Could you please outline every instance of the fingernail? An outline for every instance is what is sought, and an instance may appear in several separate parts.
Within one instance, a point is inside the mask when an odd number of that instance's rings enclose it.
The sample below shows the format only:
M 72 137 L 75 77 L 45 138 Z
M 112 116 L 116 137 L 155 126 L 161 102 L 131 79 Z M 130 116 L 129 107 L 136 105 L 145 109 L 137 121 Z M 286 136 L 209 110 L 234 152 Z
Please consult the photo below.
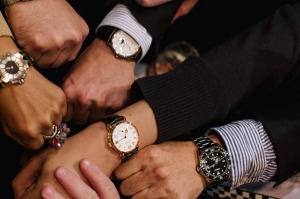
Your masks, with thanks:
M 61 177 L 63 177 L 67 175 L 67 170 L 66 169 L 61 167 L 62 168 L 58 168 L 56 172 L 56 176 Z
M 54 191 L 52 187 L 48 186 L 44 188 L 42 194 L 44 197 L 50 197 L 54 195 Z
M 82 162 L 82 166 L 86 168 L 90 168 L 91 166 L 91 162 L 88 160 L 83 160 Z

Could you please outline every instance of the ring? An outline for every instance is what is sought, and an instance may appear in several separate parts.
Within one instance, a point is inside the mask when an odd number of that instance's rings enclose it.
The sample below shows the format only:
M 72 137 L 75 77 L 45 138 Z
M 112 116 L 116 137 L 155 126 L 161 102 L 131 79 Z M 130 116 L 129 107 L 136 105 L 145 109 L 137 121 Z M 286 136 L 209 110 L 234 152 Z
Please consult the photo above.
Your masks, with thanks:
M 55 125 L 53 125 L 53 132 L 51 136 L 47 136 L 43 135 L 44 139 L 48 142 L 48 144 L 58 149 L 59 149 L 67 138 L 67 135 L 70 131 L 70 127 L 69 129 L 65 123 L 61 123 L 59 126 Z
M 57 135 L 58 131 L 58 126 L 57 125 L 53 125 L 53 128 L 52 135 L 48 136 L 49 135 L 43 135 L 44 140 L 49 140 L 53 138 Z

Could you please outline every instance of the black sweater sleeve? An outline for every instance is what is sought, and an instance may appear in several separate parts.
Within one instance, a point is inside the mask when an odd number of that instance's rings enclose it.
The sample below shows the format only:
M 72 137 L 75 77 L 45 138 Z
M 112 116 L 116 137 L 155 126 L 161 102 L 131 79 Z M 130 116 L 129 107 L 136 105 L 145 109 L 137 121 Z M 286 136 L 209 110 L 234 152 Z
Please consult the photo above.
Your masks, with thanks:
M 199 57 L 190 57 L 178 67 L 172 71 L 162 75 L 143 78 L 136 80 L 132 87 L 131 96 L 131 102 L 144 98 L 149 104 L 153 110 L 156 118 L 159 133 L 158 142 L 168 140 L 180 135 L 188 133 L 193 129 L 210 121 L 224 119 L 232 109 L 244 102 L 258 96 L 267 94 L 292 81 L 299 73 L 300 27 L 300 3 L 297 4 L 284 6 L 273 13 L 273 15 L 258 23 L 224 43 Z

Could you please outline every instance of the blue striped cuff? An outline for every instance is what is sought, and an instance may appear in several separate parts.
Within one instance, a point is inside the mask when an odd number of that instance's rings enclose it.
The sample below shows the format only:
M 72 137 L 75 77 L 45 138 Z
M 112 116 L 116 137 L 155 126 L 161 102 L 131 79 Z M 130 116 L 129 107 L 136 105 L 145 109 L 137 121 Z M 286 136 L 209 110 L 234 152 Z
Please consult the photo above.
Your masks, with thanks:
M 276 157 L 273 146 L 270 139 L 264 129 L 263 125 L 258 121 L 249 119 L 245 120 L 236 121 L 226 125 L 210 129 L 209 129 L 207 133 L 213 132 L 218 132 L 224 141 L 229 153 L 232 163 L 232 171 L 231 175 L 232 183 L 232 188 L 240 186 L 247 183 L 256 182 L 264 182 L 269 180 L 276 172 L 277 166 L 275 161 Z
M 115 27 L 121 29 L 127 33 L 131 36 L 141 45 L 142 51 L 142 55 L 139 61 L 145 56 L 148 51 L 150 47 L 152 42 L 152 38 L 150 34 L 147 31 L 134 17 L 125 5 L 121 4 L 117 4 L 106 16 L 97 28 L 96 31 L 97 31 L 99 27 L 107 25 Z

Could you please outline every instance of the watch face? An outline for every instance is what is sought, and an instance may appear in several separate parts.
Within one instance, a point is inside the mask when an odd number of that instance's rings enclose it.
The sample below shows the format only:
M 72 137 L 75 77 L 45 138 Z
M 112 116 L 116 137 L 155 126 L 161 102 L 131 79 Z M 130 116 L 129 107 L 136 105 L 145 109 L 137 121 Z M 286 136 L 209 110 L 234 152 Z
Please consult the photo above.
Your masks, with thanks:
M 116 31 L 112 38 L 111 43 L 112 46 L 117 56 L 122 56 L 120 57 L 128 58 L 133 56 L 139 51 L 140 47 L 138 43 L 127 34 L 121 30 L 117 30 L 119 31 Z
M 26 70 L 28 66 L 27 62 L 25 61 L 23 61 L 22 55 L 17 53 L 18 54 L 12 55 L 10 53 L 5 57 L 0 60 L 0 74 L 2 82 L 7 83 L 9 82 L 14 83 L 21 83 L 23 82 L 26 75 Z
M 118 124 L 117 124 L 112 133 L 112 142 L 113 142 L 115 147 L 120 151 L 125 153 L 133 151 L 137 147 L 139 139 L 139 136 L 137 130 L 133 125 L 128 122 L 123 122 Z
M 228 152 L 224 150 L 224 149 L 217 146 L 206 149 L 205 151 L 200 158 L 201 158 L 200 164 L 200 168 L 199 168 L 207 178 L 211 180 L 216 182 L 221 181 L 228 177 L 228 176 L 230 172 L 230 161 L 229 157 Z

